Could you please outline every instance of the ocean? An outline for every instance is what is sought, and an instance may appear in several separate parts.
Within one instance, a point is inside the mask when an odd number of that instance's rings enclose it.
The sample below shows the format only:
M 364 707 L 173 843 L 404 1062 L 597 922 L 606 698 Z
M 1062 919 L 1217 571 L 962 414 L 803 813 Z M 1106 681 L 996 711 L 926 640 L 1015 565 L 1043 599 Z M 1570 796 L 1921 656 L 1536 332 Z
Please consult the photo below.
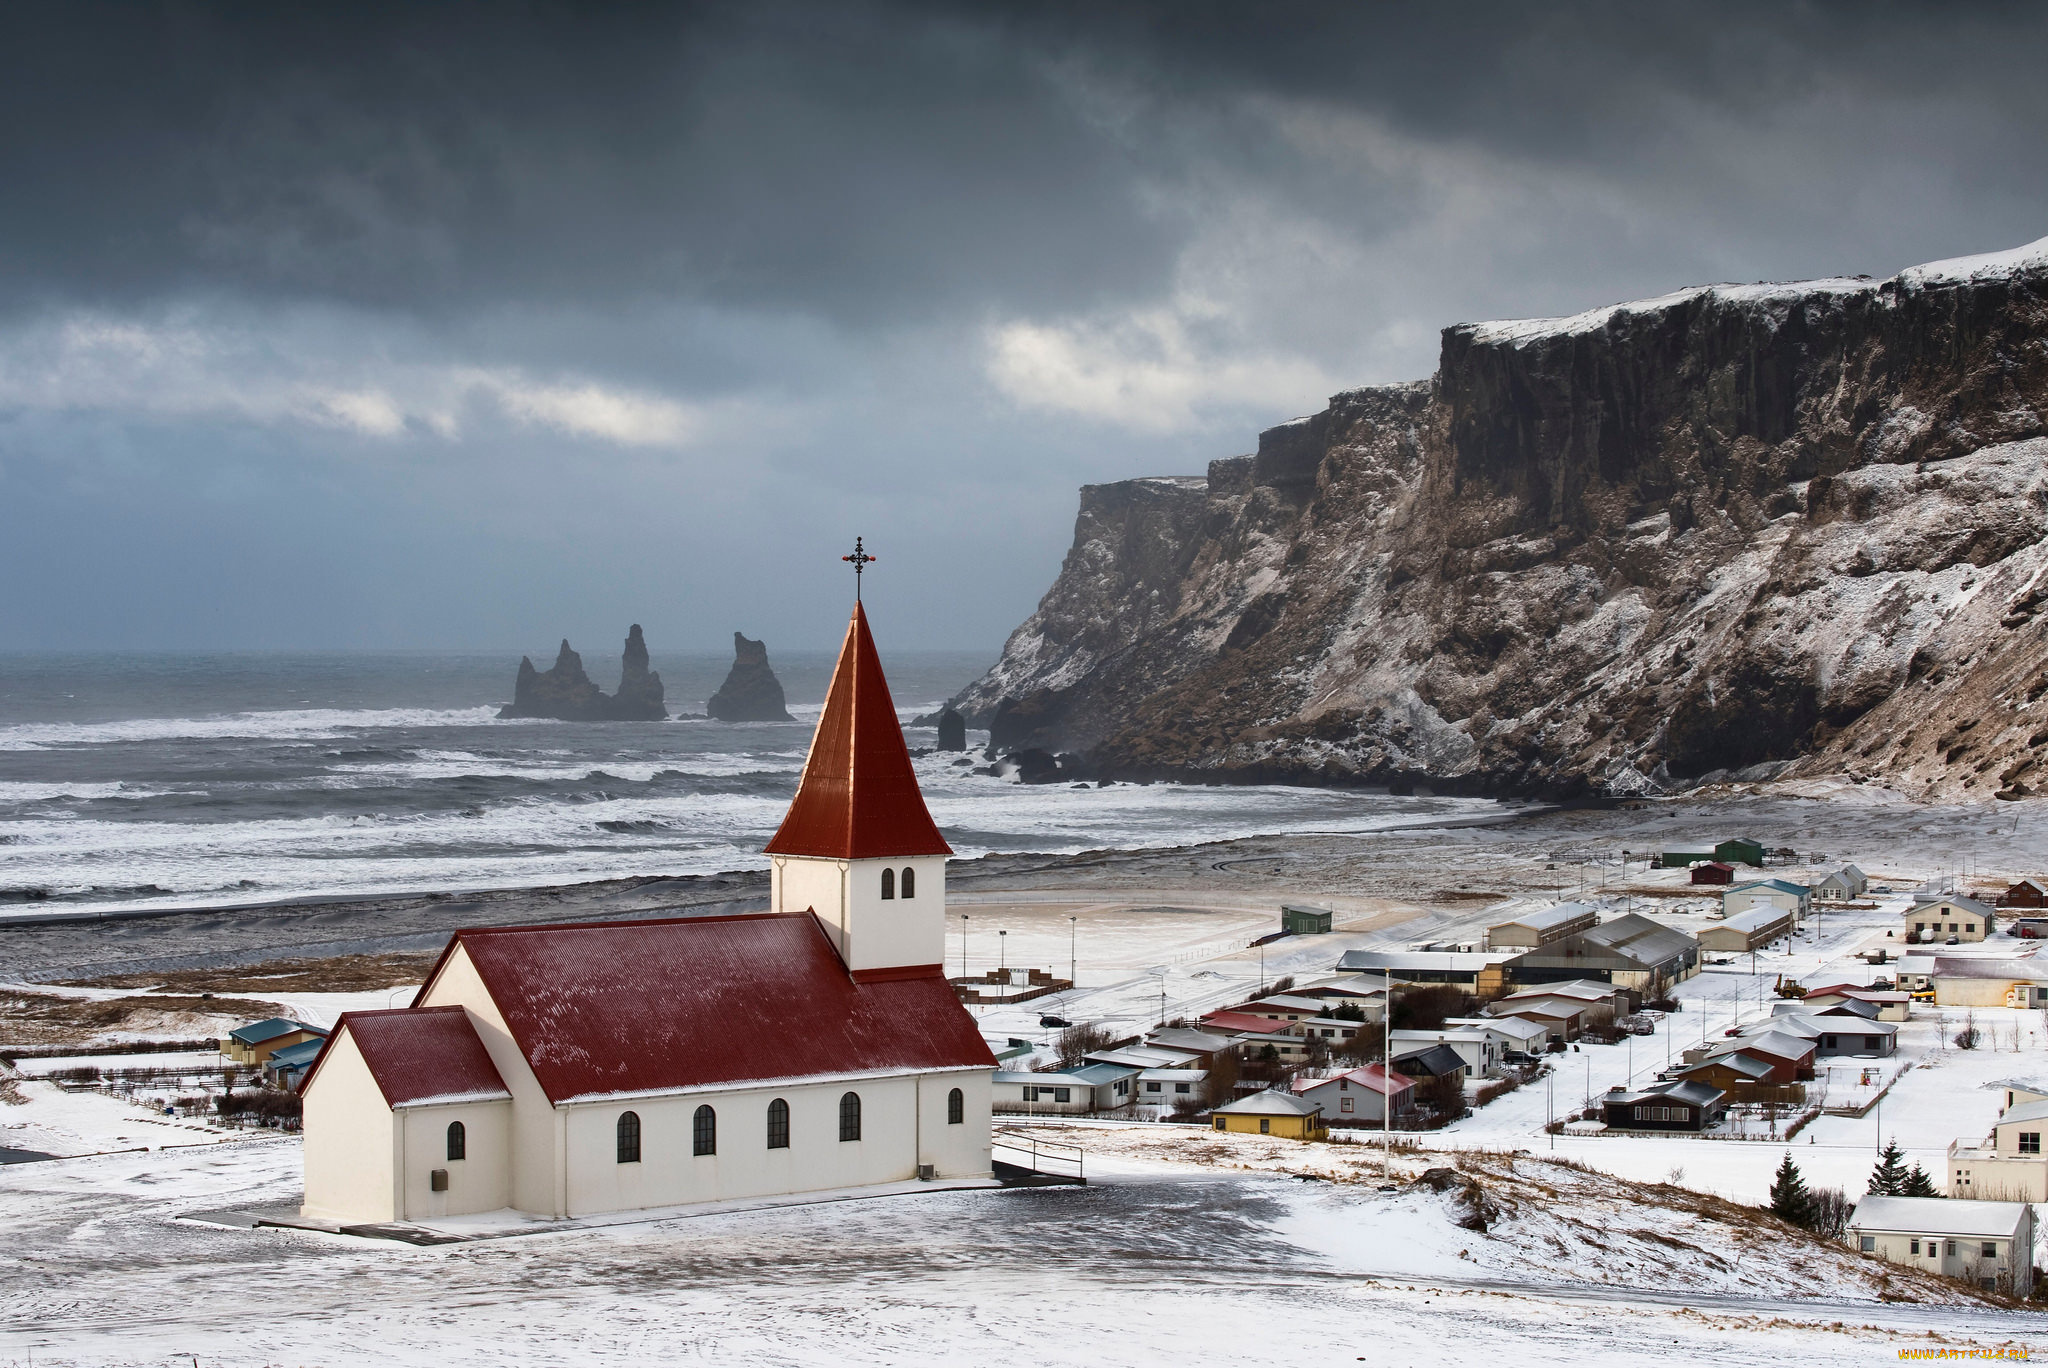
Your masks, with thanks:
M 232 904 L 320 896 L 558 885 L 641 875 L 685 875 L 764 867 L 760 851 L 792 797 L 833 664 L 833 652 L 774 653 L 795 723 L 499 721 L 494 714 L 510 696 L 517 653 L 0 654 L 0 901 L 16 909 Z M 928 753 L 916 760 L 930 809 L 959 854 L 1153 847 L 1294 831 L 1367 831 L 1469 816 L 1493 808 L 1485 801 L 1301 788 L 1172 785 L 1030 786 L 974 772 L 958 755 Z M 932 748 L 935 729 L 908 724 L 976 677 L 990 662 L 978 653 L 894 653 L 886 664 L 910 746 Z M 701 710 L 730 667 L 730 656 L 656 655 L 671 712 Z M 616 685 L 616 662 L 589 655 L 585 664 L 601 688 Z

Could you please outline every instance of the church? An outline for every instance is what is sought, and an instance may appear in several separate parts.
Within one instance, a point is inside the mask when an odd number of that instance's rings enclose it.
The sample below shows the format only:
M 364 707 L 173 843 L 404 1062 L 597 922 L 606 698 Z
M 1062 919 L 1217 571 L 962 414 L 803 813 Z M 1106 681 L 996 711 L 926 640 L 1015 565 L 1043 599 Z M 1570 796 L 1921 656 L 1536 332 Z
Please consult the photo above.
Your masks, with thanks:
M 991 1051 L 942 973 L 947 844 L 927 812 L 862 606 L 857 602 L 794 801 L 766 850 L 772 865 L 771 909 L 765 914 L 459 930 L 407 1009 L 344 1013 L 304 1081 L 304 1219 L 343 1224 L 421 1221 L 507 1209 L 549 1219 L 991 1173 Z

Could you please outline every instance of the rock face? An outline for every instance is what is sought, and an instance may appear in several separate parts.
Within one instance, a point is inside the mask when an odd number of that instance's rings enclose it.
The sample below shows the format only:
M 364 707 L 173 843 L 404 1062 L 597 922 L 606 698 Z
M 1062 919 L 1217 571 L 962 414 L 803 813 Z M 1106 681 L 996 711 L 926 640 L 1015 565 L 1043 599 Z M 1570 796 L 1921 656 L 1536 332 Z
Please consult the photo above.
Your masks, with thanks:
M 610 716 L 623 720 L 661 720 L 666 717 L 663 686 L 658 674 L 649 670 L 649 654 L 639 625 L 634 623 L 624 644 L 620 685 L 610 704 Z
M 960 752 L 967 750 L 965 718 L 956 710 L 949 705 L 941 710 L 937 723 L 937 749 L 941 751 Z
M 1206 479 L 1146 479 L 1084 488 L 1074 544 L 1058 579 L 991 671 L 954 701 L 1004 748 L 1080 752 L 1104 774 L 1414 784 L 1475 792 L 1622 793 L 1781 773 L 1871 775 L 1928 795 L 2019 794 L 2048 776 L 2048 240 L 2011 253 L 1917 268 L 1890 279 L 1703 288 L 1563 319 L 1449 327 L 1432 381 L 1337 394 L 1325 411 L 1262 433 L 1256 454 L 1211 463 Z
M 746 638 L 740 633 L 734 632 L 735 662 L 720 688 L 707 702 L 707 713 L 714 719 L 731 722 L 750 721 L 794 721 L 787 711 L 783 689 L 770 667 L 764 642 Z
M 522 657 L 515 683 L 515 699 L 498 713 L 500 718 L 540 718 L 575 721 L 664 719 L 663 688 L 659 675 L 648 670 L 648 654 L 640 626 L 634 624 L 625 642 L 620 689 L 616 696 L 606 696 L 586 674 L 579 654 L 563 639 L 554 665 L 545 672 L 535 670 L 530 658 Z

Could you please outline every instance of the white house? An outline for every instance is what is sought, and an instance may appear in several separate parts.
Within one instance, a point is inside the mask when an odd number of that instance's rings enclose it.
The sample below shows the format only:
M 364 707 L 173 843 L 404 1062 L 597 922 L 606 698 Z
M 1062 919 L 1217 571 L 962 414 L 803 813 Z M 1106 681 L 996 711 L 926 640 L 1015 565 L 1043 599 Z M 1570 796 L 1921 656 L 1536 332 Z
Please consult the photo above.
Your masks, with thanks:
M 1974 1282 L 1980 1287 L 2007 1291 L 2025 1298 L 2033 1286 L 2033 1217 L 2031 1205 L 2022 1202 L 1867 1196 L 1858 1201 L 1848 1227 L 1859 1251 L 1895 1263 Z
M 1993 1132 L 1980 1144 L 1957 1139 L 1949 1148 L 1948 1197 L 2025 1202 L 2048 1201 L 2048 1152 L 2044 1152 L 2043 1139 L 2048 1130 L 2048 1101 L 2030 1100 L 2007 1106 L 1994 1125 Z
M 1958 943 L 1982 942 L 1995 930 L 1996 909 L 1989 905 L 1963 896 L 1946 896 L 1915 902 L 1904 915 L 1904 930 L 1923 944 L 1943 943 L 1952 940 Z
M 1480 1030 L 1493 1037 L 1500 1047 L 1503 1060 L 1509 1052 L 1536 1054 L 1544 1052 L 1548 1045 L 1549 1027 L 1544 1023 L 1517 1016 L 1471 1018 L 1446 1018 L 1445 1027 Z
M 1807 886 L 1782 879 L 1766 879 L 1735 885 L 1722 895 L 1723 916 L 1732 917 L 1763 907 L 1773 907 L 1792 914 L 1795 919 L 1804 917 L 1810 909 L 1811 891 Z
M 1376 1063 L 1326 1079 L 1297 1078 L 1290 1084 L 1295 1094 L 1319 1106 L 1327 1125 L 1382 1125 L 1386 1121 L 1385 1099 L 1391 1096 L 1394 1118 L 1398 1119 L 1412 1107 L 1415 1084 L 1411 1080 Z
M 1867 877 L 1856 865 L 1850 864 L 1839 870 L 1829 874 L 1813 885 L 1813 896 L 1815 900 L 1834 903 L 1849 902 L 1861 897 L 1867 889 Z
M 1394 1030 L 1389 1033 L 1389 1051 L 1396 1058 L 1431 1045 L 1444 1045 L 1456 1052 L 1470 1075 L 1491 1077 L 1498 1073 L 1503 1049 L 1502 1039 L 1483 1028 L 1461 1028 L 1448 1026 L 1443 1030 Z
M 414 1221 L 507 1208 L 550 1218 L 990 1173 L 991 1051 L 942 974 L 946 844 L 925 808 L 863 611 L 857 605 L 795 799 L 773 841 L 770 914 L 462 930 L 453 936 L 409 1009 L 344 1014 L 304 1083 L 305 1217 L 342 1224 Z

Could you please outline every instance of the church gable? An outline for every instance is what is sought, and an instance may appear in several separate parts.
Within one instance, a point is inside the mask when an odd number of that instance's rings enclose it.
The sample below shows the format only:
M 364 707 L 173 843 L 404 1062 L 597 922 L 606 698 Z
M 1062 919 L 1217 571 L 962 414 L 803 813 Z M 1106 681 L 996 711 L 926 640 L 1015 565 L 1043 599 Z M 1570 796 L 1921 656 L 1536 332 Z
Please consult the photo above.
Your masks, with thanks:
M 460 945 L 551 1103 L 609 1094 L 661 1091 L 754 1081 L 896 1071 L 994 1067 L 993 1055 L 943 977 L 931 972 L 883 981 L 855 982 L 813 917 L 801 913 L 458 931 L 442 961 Z M 442 968 L 438 964 L 420 998 L 425 1000 Z
M 349 1038 L 389 1108 L 431 1102 L 509 1099 L 509 1092 L 462 1006 L 446 1006 L 344 1013 L 308 1073 L 300 1091 L 310 1091 L 338 1041 Z

